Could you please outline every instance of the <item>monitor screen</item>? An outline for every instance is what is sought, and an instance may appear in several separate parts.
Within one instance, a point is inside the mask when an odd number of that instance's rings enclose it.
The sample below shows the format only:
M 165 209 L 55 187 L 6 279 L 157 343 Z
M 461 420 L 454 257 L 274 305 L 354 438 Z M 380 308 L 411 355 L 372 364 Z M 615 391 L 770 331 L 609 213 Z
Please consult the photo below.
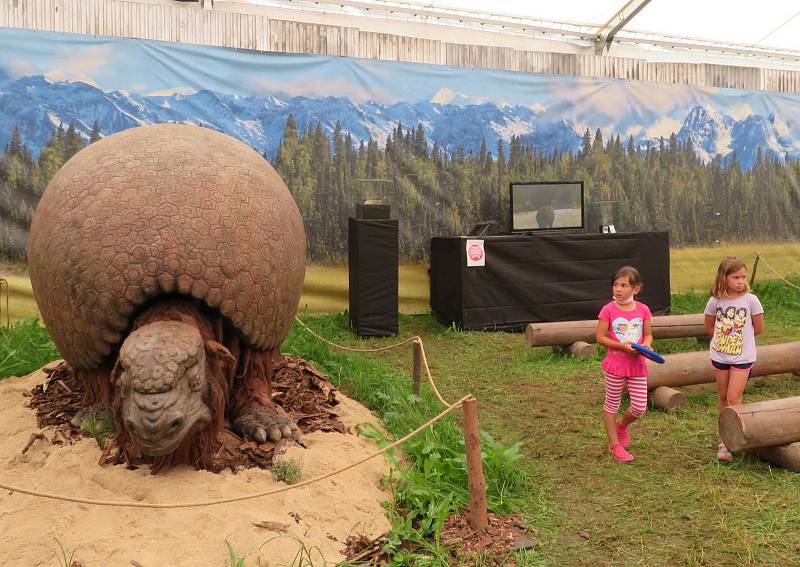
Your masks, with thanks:
M 583 199 L 583 181 L 574 182 L 543 182 L 511 183 L 511 232 L 517 232 L 563 230 L 584 230 Z

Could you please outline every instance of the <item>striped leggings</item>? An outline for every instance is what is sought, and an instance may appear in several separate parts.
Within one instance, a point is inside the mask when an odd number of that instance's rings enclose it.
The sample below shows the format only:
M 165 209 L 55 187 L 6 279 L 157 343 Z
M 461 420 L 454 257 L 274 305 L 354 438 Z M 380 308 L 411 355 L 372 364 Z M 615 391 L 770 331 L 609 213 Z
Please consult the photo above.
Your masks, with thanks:
M 647 405 L 647 377 L 623 377 L 604 372 L 605 384 L 605 392 L 604 411 L 608 413 L 616 415 L 619 409 L 621 399 L 624 386 L 627 385 L 630 402 L 630 406 L 629 411 L 634 417 L 639 418 L 645 413 Z

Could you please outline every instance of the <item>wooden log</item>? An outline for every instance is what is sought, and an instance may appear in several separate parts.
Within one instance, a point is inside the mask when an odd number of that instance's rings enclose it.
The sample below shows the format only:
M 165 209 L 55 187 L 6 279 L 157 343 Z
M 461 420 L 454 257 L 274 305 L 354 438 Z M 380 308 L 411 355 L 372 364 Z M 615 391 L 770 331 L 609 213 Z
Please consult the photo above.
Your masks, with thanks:
M 665 355 L 666 364 L 660 365 L 647 361 L 649 371 L 648 378 L 648 388 L 652 390 L 660 386 L 678 387 L 682 386 L 715 382 L 715 374 L 707 352 L 684 353 Z M 761 376 L 794 372 L 800 370 L 800 342 L 758 346 L 757 355 L 758 359 L 753 369 L 753 376 Z
M 761 459 L 768 462 L 795 472 L 800 472 L 800 441 L 786 445 L 754 449 L 754 453 Z
M 486 487 L 482 464 L 478 418 L 477 401 L 473 396 L 463 402 L 464 425 L 463 423 L 467 466 L 469 495 L 470 505 L 470 517 L 469 522 L 472 528 L 477 531 L 484 531 L 488 526 L 488 512 L 486 498 Z
M 588 358 L 597 356 L 598 352 L 596 345 L 582 341 L 578 341 L 567 346 L 564 350 L 565 353 L 581 358 Z
M 669 412 L 681 407 L 686 407 L 688 400 L 686 394 L 678 390 L 664 386 L 661 386 L 649 392 L 650 399 L 654 407 Z
M 596 343 L 597 320 L 588 320 L 586 321 L 577 321 L 546 323 L 532 323 L 526 326 L 525 333 L 525 339 L 527 344 L 532 347 L 569 345 L 579 341 L 590 343 Z M 652 317 L 651 326 L 654 338 L 707 337 L 704 325 L 704 314 L 662 316 Z
M 794 443 L 800 441 L 800 397 L 786 398 L 727 407 L 719 415 L 719 430 L 721 439 L 731 451 L 736 451 Z

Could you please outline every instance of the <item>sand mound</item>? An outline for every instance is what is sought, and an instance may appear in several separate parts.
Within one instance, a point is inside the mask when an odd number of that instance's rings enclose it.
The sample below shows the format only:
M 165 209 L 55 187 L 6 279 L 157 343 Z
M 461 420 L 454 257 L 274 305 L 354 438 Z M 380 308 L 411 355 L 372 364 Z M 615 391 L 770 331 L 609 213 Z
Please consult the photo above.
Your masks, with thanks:
M 380 488 L 380 479 L 388 472 L 389 464 L 380 456 L 351 470 L 321 482 L 279 494 L 228 504 L 198 508 L 160 509 L 108 507 L 65 502 L 0 491 L 0 526 L 3 565 L 56 565 L 57 538 L 82 566 L 188 566 L 197 567 L 230 565 L 226 539 L 239 556 L 248 555 L 246 565 L 257 565 L 259 556 L 263 565 L 290 565 L 301 546 L 316 547 L 314 565 L 323 565 L 320 555 L 330 564 L 341 560 L 346 536 L 359 532 L 374 537 L 390 527 L 380 503 L 391 496 Z M 37 439 L 25 454 L 20 453 L 36 430 L 35 416 L 23 395 L 46 378 L 42 371 L 27 377 L 2 380 L 0 390 L 0 483 L 44 492 L 98 500 L 162 503 L 204 501 L 262 492 L 287 485 L 273 480 L 270 471 L 255 469 L 217 474 L 181 467 L 160 475 L 150 475 L 147 467 L 131 471 L 122 466 L 98 466 L 100 451 L 93 439 L 84 439 L 72 445 L 59 446 Z M 377 450 L 373 441 L 351 434 L 317 432 L 306 436 L 307 449 L 291 447 L 285 456 L 302 462 L 303 480 L 334 471 Z M 354 431 L 358 423 L 378 421 L 367 409 L 337 392 L 340 420 Z M 45 430 L 48 440 L 54 434 Z

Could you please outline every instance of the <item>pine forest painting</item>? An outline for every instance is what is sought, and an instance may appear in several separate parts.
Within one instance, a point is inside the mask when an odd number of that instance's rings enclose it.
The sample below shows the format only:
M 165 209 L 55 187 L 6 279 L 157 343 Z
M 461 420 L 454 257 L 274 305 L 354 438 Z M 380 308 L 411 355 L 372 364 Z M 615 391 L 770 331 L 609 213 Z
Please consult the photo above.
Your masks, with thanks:
M 669 230 L 672 246 L 703 244 L 716 240 L 798 240 L 800 228 L 800 96 L 607 79 L 592 79 L 334 57 L 270 54 L 199 46 L 6 29 L 0 31 L 0 101 L 0 252 L 6 260 L 24 260 L 27 232 L 36 203 L 53 175 L 76 151 L 100 138 L 138 125 L 168 122 L 191 123 L 221 131 L 242 140 L 263 155 L 282 175 L 304 215 L 310 260 L 332 264 L 346 259 L 347 219 L 364 199 L 384 199 L 400 222 L 400 252 L 405 261 L 425 260 L 431 236 L 465 234 L 476 221 L 495 220 L 501 233 L 509 224 L 509 184 L 513 182 L 583 180 L 586 190 L 585 223 L 589 230 L 613 222 L 619 231 Z

